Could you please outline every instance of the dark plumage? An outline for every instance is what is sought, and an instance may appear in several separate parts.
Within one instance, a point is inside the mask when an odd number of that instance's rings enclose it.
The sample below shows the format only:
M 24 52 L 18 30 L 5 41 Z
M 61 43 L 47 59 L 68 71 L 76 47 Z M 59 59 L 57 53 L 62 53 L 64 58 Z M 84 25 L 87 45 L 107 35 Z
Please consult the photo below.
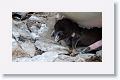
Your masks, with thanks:
M 88 46 L 92 44 L 97 41 L 102 39 L 102 28 L 97 28 L 97 27 L 90 29 L 83 28 L 81 27 L 75 22 L 67 18 L 63 18 L 63 19 L 57 21 L 54 27 L 55 30 L 54 31 L 52 35 L 53 36 L 55 37 L 55 41 L 59 42 L 60 40 L 64 40 L 69 47 L 70 48 L 75 49 L 77 47 L 84 46 Z
M 33 13 L 34 12 L 31 12 L 23 14 L 18 13 L 14 12 L 12 12 L 12 16 L 13 20 L 20 21 L 26 20 L 26 19 L 30 18 Z

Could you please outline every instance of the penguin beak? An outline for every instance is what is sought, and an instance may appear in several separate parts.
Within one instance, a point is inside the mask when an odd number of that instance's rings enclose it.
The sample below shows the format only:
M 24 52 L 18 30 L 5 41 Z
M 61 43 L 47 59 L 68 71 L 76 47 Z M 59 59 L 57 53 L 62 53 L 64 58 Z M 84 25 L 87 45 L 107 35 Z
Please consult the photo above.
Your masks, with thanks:
M 51 37 L 54 37 L 54 39 L 57 43 L 58 42 L 62 39 L 63 33 L 63 31 L 59 31 L 57 32 L 53 31 L 51 35 Z
M 58 34 L 55 34 L 55 30 L 53 30 L 52 34 L 51 32 L 51 37 L 54 37 L 56 42 L 59 42 L 59 38 Z
M 60 41 L 60 38 L 57 34 L 55 37 L 55 41 L 58 42 Z

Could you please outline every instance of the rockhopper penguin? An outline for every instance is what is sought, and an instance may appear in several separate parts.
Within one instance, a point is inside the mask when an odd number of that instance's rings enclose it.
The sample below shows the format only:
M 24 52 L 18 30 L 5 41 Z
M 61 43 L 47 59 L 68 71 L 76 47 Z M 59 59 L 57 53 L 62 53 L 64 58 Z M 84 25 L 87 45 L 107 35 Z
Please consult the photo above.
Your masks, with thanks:
M 102 39 L 102 28 L 98 28 L 96 27 L 89 29 L 83 28 L 80 26 L 75 22 L 67 18 L 63 18 L 63 19 L 57 21 L 55 25 L 54 26 L 54 30 L 51 36 L 54 37 L 55 41 L 58 42 L 62 40 L 66 41 L 65 42 L 68 46 L 70 50 L 70 55 L 73 56 L 76 54 L 77 54 L 75 50 L 77 46 L 78 47 L 86 47 Z

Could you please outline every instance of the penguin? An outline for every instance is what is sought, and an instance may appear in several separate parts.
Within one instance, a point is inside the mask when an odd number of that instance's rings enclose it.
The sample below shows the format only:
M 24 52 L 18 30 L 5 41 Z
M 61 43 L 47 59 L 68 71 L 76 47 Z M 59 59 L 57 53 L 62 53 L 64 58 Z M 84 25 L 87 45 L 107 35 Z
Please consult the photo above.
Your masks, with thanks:
M 95 27 L 90 29 L 84 28 L 80 26 L 74 21 L 70 19 L 66 18 L 64 18 L 62 19 L 57 21 L 55 25 L 54 26 L 54 31 L 53 31 L 51 36 L 54 37 L 54 38 L 56 42 L 61 42 L 59 41 L 64 40 L 67 46 L 69 47 L 70 51 L 70 55 L 73 56 L 77 54 L 75 49 L 78 47 L 86 47 L 102 39 L 102 28 Z

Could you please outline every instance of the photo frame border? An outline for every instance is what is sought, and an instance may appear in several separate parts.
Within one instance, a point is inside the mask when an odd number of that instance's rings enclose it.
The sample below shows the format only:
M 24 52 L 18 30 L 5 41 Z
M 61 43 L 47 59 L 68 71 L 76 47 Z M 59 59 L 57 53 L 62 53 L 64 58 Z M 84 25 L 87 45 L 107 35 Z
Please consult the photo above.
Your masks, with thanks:
M 0 42 L 1 46 L 0 44 L 1 51 L 0 49 L 0 63 L 1 67 L 0 69 L 0 73 L 5 74 L 114 74 L 114 54 L 115 56 L 114 49 L 114 4 L 113 0 L 80 0 L 76 1 L 72 0 L 63 0 L 52 0 L 47 3 L 48 0 L 38 0 L 34 1 L 22 0 L 19 1 L 15 0 L 9 1 L 11 0 L 5 0 L 0 3 L 0 8 L 1 12 L 2 12 L 0 16 L 2 20 L 1 26 L 0 29 L 0 36 L 3 36 Z M 102 12 L 102 37 L 103 35 L 102 42 L 102 62 L 12 62 L 12 33 L 12 12 L 32 12 L 30 11 L 35 12 Z M 42 1 L 42 4 L 38 4 L 41 3 Z

